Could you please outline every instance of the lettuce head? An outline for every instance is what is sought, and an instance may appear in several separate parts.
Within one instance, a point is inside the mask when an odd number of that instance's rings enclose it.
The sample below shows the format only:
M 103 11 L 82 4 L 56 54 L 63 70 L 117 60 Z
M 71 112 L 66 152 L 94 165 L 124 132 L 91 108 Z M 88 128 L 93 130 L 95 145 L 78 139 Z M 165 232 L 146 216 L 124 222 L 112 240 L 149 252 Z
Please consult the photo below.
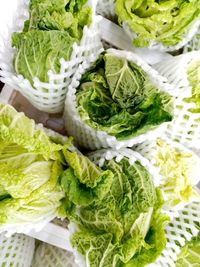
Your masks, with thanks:
M 119 23 L 122 24 L 124 23 L 128 25 L 131 30 L 137 36 L 134 40 L 134 45 L 137 47 L 144 47 L 156 42 L 157 43 L 161 43 L 166 46 L 175 45 L 182 41 L 185 36 L 191 28 L 196 20 L 199 19 L 200 13 L 200 4 L 199 0 L 192 0 L 188 1 L 182 0 L 137 0 L 132 0 L 128 1 L 124 0 L 115 0 L 115 11 L 118 17 Z
M 7 227 L 22 224 L 41 222 L 46 220 L 50 220 L 56 216 L 57 209 L 61 204 L 61 200 L 64 196 L 58 181 L 59 176 L 63 169 L 62 165 L 63 159 L 61 152 L 63 146 L 52 142 L 43 129 L 37 129 L 34 121 L 28 118 L 22 113 L 18 113 L 14 108 L 9 105 L 0 104 L 0 227 L 6 228 Z
M 101 55 L 95 64 L 83 76 L 79 87 L 76 93 L 77 109 L 83 122 L 96 130 L 103 131 L 110 135 L 114 136 L 119 140 L 125 140 L 145 133 L 156 128 L 163 123 L 171 121 L 173 117 L 173 99 L 167 92 L 161 91 L 152 83 L 149 77 L 141 67 L 134 63 L 110 53 L 106 53 L 105 55 Z
M 86 0 L 44 0 L 40 1 L 36 0 L 31 0 L 29 8 L 30 16 L 29 20 L 25 21 L 23 32 L 14 32 L 12 36 L 12 45 L 15 50 L 14 60 L 13 62 L 14 68 L 17 74 L 21 74 L 25 79 L 29 80 L 33 87 L 33 78 L 37 77 L 42 82 L 49 83 L 48 71 L 50 70 L 55 74 L 60 73 L 61 65 L 60 60 L 70 61 L 72 51 L 74 42 L 79 43 L 82 37 L 84 26 L 89 26 L 91 22 L 92 12 L 90 7 L 86 5 L 85 6 Z
M 198 192 L 193 188 L 196 183 L 198 176 L 199 162 L 196 157 L 192 152 L 183 151 L 172 146 L 167 144 L 165 141 L 158 139 L 157 142 L 157 148 L 155 154 L 154 153 L 155 164 L 159 169 L 159 171 L 163 179 L 159 188 L 163 191 L 165 200 L 165 204 L 171 207 L 173 207 L 181 203 L 186 204 L 194 200 L 199 198 Z
M 73 166 L 70 175 L 67 170 L 61 177 L 61 183 L 66 193 L 65 211 L 70 221 L 77 225 L 77 230 L 72 234 L 71 239 L 72 246 L 83 256 L 87 266 L 93 267 L 106 266 L 143 266 L 154 261 L 158 257 L 165 246 L 166 242 L 164 227 L 169 218 L 160 212 L 163 202 L 159 191 L 156 190 L 152 182 L 152 177 L 138 160 L 131 165 L 126 157 L 118 163 L 113 160 L 106 161 L 100 171 L 99 167 L 90 163 L 88 166 L 94 170 L 90 174 L 89 178 L 85 179 L 85 174 L 87 170 L 83 164 L 83 160 L 79 171 L 74 167 L 77 160 L 73 157 Z M 72 183 L 71 175 L 76 177 Z

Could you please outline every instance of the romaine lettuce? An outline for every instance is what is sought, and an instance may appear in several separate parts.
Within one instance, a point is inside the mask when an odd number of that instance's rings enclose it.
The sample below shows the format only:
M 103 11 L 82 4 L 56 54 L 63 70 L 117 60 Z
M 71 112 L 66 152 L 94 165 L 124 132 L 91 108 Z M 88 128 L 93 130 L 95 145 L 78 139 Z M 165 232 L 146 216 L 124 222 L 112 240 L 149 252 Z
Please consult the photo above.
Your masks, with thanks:
M 142 68 L 133 63 L 109 53 L 101 55 L 97 62 L 92 66 L 90 70 L 83 75 L 81 82 L 76 94 L 77 104 L 77 109 L 83 122 L 87 124 L 96 130 L 101 130 L 111 135 L 115 136 L 118 140 L 122 140 L 137 136 L 155 128 L 164 122 L 167 122 L 172 120 L 173 107 L 172 98 L 167 92 L 160 91 L 153 85 L 148 76 L 142 69 Z
M 182 0 L 169 0 L 165 1 L 161 0 L 141 0 L 137 1 L 133 0 L 128 1 L 124 0 L 115 0 L 115 11 L 117 15 L 120 24 L 125 23 L 128 25 L 132 32 L 136 34 L 136 38 L 134 40 L 134 45 L 137 47 L 143 47 L 147 46 L 152 43 L 156 42 L 161 43 L 166 46 L 176 45 L 178 43 L 182 41 L 185 36 L 191 28 L 195 21 L 199 18 L 200 12 L 200 4 L 199 0 L 192 0 L 188 1 Z
M 125 158 L 118 163 L 113 160 L 106 161 L 102 169 L 107 172 L 111 170 L 114 175 L 112 182 L 107 182 L 108 186 L 104 196 L 97 198 L 95 194 L 92 201 L 82 203 L 81 201 L 77 202 L 73 196 L 76 192 L 80 199 L 82 194 L 83 198 L 90 187 L 88 185 L 87 189 L 79 179 L 79 188 L 83 190 L 79 191 L 66 190 L 66 195 L 67 201 L 65 207 L 68 218 L 78 226 L 78 230 L 72 235 L 71 240 L 72 245 L 79 253 L 83 255 L 88 267 L 111 266 L 144 266 L 153 261 L 158 257 L 165 246 L 166 242 L 164 227 L 169 218 L 160 212 L 163 202 L 160 193 L 155 188 L 152 182 L 152 178 L 145 168 L 137 160 L 134 164 L 130 165 L 129 160 Z M 62 185 L 68 179 L 64 173 L 61 179 Z M 139 261 L 141 264 L 137 265 Z

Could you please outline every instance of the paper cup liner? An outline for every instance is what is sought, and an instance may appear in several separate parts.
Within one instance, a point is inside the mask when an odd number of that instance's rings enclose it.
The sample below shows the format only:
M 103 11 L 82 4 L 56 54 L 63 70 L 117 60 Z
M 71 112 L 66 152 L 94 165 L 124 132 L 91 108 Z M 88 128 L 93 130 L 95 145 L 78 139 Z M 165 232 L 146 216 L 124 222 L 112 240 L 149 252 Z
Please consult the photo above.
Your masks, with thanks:
M 50 245 L 45 243 L 40 243 L 35 252 L 34 259 L 33 259 L 31 267 L 77 267 L 79 266 L 75 264 L 74 257 L 72 253 L 67 251 Z
M 0 235 L 0 266 L 5 267 L 30 267 L 31 265 L 32 260 L 34 252 L 35 244 L 35 239 L 21 234 L 16 234 L 9 238 L 5 237 L 3 233 L 1 234 Z
M 137 143 L 141 143 L 145 140 L 155 138 L 155 136 L 160 136 L 164 131 L 166 127 L 167 123 L 163 123 L 155 129 L 151 130 L 146 133 L 126 140 L 120 141 L 117 140 L 116 137 L 109 135 L 105 132 L 101 131 L 98 131 L 91 127 L 87 125 L 82 121 L 80 116 L 77 110 L 76 95 L 76 90 L 79 85 L 82 74 L 89 68 L 90 64 L 81 64 L 73 78 L 71 85 L 69 87 L 68 92 L 66 97 L 65 106 L 64 116 L 65 126 L 67 130 L 68 134 L 73 136 L 78 145 L 86 148 L 92 150 L 109 147 L 119 149 L 123 147 L 131 147 Z M 113 54 L 119 57 L 124 58 L 135 63 L 139 66 L 146 72 L 149 77 L 151 81 L 158 89 L 158 90 L 168 92 L 169 94 L 173 93 L 172 89 L 173 87 L 166 82 L 166 78 L 159 75 L 157 71 L 156 71 L 142 60 L 136 55 L 130 52 L 125 51 L 121 51 L 113 49 L 109 49 L 108 52 Z
M 200 149 L 200 113 L 194 113 L 190 111 L 196 107 L 195 103 L 188 103 L 184 101 L 184 98 L 188 98 L 192 96 L 192 88 L 189 83 L 187 73 L 187 69 L 189 64 L 194 60 L 200 60 L 200 55 L 198 51 L 194 51 L 189 53 L 178 56 L 172 58 L 158 63 L 154 65 L 154 68 L 162 75 L 168 79 L 168 83 L 173 86 L 174 97 L 176 96 L 175 104 L 174 119 L 166 128 L 166 135 L 172 139 L 181 143 L 186 146 L 191 148 Z
M 92 23 L 90 27 L 85 26 L 83 30 L 83 35 L 79 45 L 75 43 L 73 45 L 73 50 L 69 61 L 65 61 L 64 59 L 60 59 L 60 72 L 56 74 L 49 70 L 48 72 L 49 82 L 47 83 L 41 82 L 37 77 L 33 78 L 33 82 L 34 86 L 32 86 L 30 82 L 21 75 L 16 74 L 13 65 L 13 61 L 15 50 L 11 46 L 11 36 L 14 31 L 22 31 L 24 22 L 29 18 L 29 0 L 19 0 L 17 9 L 13 17 L 13 21 L 8 25 L 3 25 L 5 28 L 5 34 L 1 37 L 0 56 L 0 65 L 1 69 L 0 74 L 2 81 L 22 93 L 37 109 L 50 113 L 58 113 L 63 111 L 65 98 L 68 87 L 75 72 L 79 64 L 87 61 L 90 55 L 102 48 L 99 35 L 98 24 L 99 18 L 95 15 L 96 1 L 89 0 L 88 5 L 92 7 L 93 11 Z

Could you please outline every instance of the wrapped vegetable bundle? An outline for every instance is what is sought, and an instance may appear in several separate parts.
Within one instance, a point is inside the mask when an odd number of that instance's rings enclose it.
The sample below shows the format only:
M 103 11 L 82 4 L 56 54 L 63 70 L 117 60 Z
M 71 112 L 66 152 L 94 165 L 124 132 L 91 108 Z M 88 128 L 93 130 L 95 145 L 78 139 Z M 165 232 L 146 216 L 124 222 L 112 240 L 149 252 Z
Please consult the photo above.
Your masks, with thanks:
M 110 49 L 104 54 L 100 55 L 99 59 L 91 66 L 89 70 L 78 69 L 67 94 L 65 106 L 65 125 L 70 135 L 74 136 L 75 140 L 82 146 L 92 149 L 111 147 L 116 148 L 131 146 L 134 144 L 139 143 L 160 133 L 165 128 L 166 122 L 170 122 L 173 117 L 173 97 L 169 94 L 170 88 L 163 78 L 154 70 L 135 55 L 129 52 L 121 51 Z
M 175 142 L 173 142 L 167 138 L 163 139 L 159 138 L 151 142 L 147 141 L 135 147 L 135 150 L 139 152 L 143 156 L 148 159 L 153 166 L 154 166 L 158 173 L 156 183 L 159 187 L 163 194 L 165 202 L 165 207 L 172 210 L 179 209 L 183 208 L 183 206 L 196 200 L 200 200 L 200 196 L 198 192 L 194 187 L 200 182 L 199 173 L 200 159 L 194 152 Z
M 112 175 L 109 180 L 99 181 L 98 176 L 90 177 L 87 182 L 83 180 L 84 175 L 79 176 L 78 182 L 70 183 L 71 175 L 68 171 L 64 172 L 61 178 L 61 184 L 66 193 L 65 198 L 66 198 L 65 211 L 67 216 L 70 220 L 71 242 L 78 266 L 144 266 L 154 261 L 158 258 L 165 246 L 166 242 L 164 227 L 169 220 L 169 217 L 161 212 L 163 201 L 159 191 L 155 188 L 152 178 L 153 174 L 151 168 L 143 157 L 129 149 L 122 149 L 118 151 L 112 150 L 101 150 L 93 153 L 88 157 L 106 171 L 111 171 Z M 103 190 L 96 190 L 101 185 Z
M 26 117 L 23 113 L 19 113 L 12 107 L 8 105 L 0 104 L 0 232 L 5 231 L 9 233 L 18 232 L 28 232 L 32 229 L 38 230 L 51 220 L 57 216 L 61 217 L 65 216 L 62 205 L 65 194 L 61 185 L 59 177 L 64 171 L 70 174 L 68 182 L 73 184 L 76 192 L 76 185 L 79 175 L 83 175 L 83 183 L 92 177 L 94 179 L 98 178 L 98 185 L 94 182 L 92 190 L 85 198 L 99 197 L 100 192 L 104 193 L 104 183 L 109 182 L 113 176 L 111 171 L 103 171 L 94 164 L 86 157 L 83 156 L 76 148 L 72 146 L 70 139 L 66 140 L 60 136 L 50 131 L 45 132 L 41 126 L 35 125 L 34 121 Z M 77 195 L 78 200 L 80 195 Z
M 173 0 L 161 1 L 149 0 L 145 1 L 143 0 L 137 1 L 133 0 L 129 1 L 123 0 L 110 0 L 108 1 L 99 1 L 98 8 L 99 13 L 107 17 L 111 17 L 112 18 L 115 13 L 117 15 L 119 24 L 122 25 L 125 30 L 131 38 L 135 47 L 149 47 L 153 49 L 157 49 L 167 51 L 171 51 L 178 50 L 190 41 L 197 31 L 200 24 L 200 4 L 198 0 L 185 1 L 183 0 Z
M 192 52 L 183 54 L 172 58 L 158 63 L 153 66 L 158 70 L 159 73 L 167 78 L 169 83 L 174 87 L 173 93 L 178 97 L 175 102 L 174 119 L 172 123 L 167 127 L 166 134 L 172 139 L 179 142 L 188 147 L 198 149 L 200 148 L 200 82 L 200 78 L 199 74 L 200 68 L 200 55 L 198 51 L 194 51 Z
M 52 113 L 57 113 L 63 110 L 66 92 L 72 77 L 78 65 L 90 59 L 96 51 L 101 50 L 102 46 L 99 39 L 97 24 L 97 19 L 94 14 L 95 2 L 84 0 L 79 1 L 67 0 L 41 0 L 43 1 L 31 0 L 28 5 L 26 0 L 22 0 L 18 7 L 19 8 L 19 19 L 21 23 L 21 17 L 25 19 L 24 26 L 19 27 L 12 35 L 12 45 L 13 49 L 9 48 L 10 39 L 6 47 L 2 46 L 1 52 L 2 62 L 2 69 L 1 74 L 3 81 L 9 84 L 14 88 L 19 90 L 34 106 L 40 110 Z M 11 32 L 15 31 L 14 25 L 10 30 Z M 95 35 L 90 33 L 95 31 Z M 20 14 L 25 14 L 23 17 Z M 15 20 L 15 25 L 18 24 Z
M 0 104 L 0 231 L 17 232 L 28 231 L 32 228 L 36 228 L 53 219 L 56 215 L 56 210 L 61 204 L 61 200 L 63 197 L 63 193 L 58 183 L 58 178 L 62 171 L 62 158 L 61 151 L 63 147 L 59 144 L 53 143 L 43 129 L 37 129 L 34 121 L 29 119 L 22 113 L 18 113 L 15 109 L 8 105 Z
M 35 241 L 33 238 L 26 236 L 22 234 L 16 234 L 11 237 L 6 237 L 1 232 L 0 237 L 0 266 L 3 267 L 12 267 L 10 266 L 17 267 L 30 267 L 33 257 L 35 246 Z

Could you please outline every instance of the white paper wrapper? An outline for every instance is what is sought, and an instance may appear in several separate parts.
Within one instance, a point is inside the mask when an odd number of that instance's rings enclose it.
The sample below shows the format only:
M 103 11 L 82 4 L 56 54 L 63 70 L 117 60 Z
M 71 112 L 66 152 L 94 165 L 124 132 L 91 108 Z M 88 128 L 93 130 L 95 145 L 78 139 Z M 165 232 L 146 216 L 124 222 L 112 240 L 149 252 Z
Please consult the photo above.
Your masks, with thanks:
M 75 264 L 74 257 L 72 253 L 65 250 L 60 249 L 45 243 L 40 243 L 35 252 L 34 259 L 33 259 L 31 267 L 77 267 L 79 266 Z
M 3 267 L 30 267 L 34 252 L 35 245 L 35 241 L 33 238 L 23 235 L 16 234 L 9 238 L 5 237 L 3 233 L 1 234 L 0 235 L 0 266 Z
M 103 16 L 108 18 L 112 18 L 115 17 L 114 2 L 114 0 L 98 0 L 97 9 L 97 13 Z
M 184 48 L 183 52 L 186 53 L 192 51 L 199 51 L 200 49 L 200 25 L 197 32 L 195 35 L 189 43 L 187 44 L 186 45 Z
M 175 117 L 172 123 L 170 123 L 166 129 L 166 133 L 171 139 L 179 142 L 186 146 L 191 148 L 200 149 L 200 124 L 198 121 L 200 118 L 200 113 L 193 113 L 189 111 L 197 106 L 193 103 L 188 103 L 184 101 L 184 98 L 188 98 L 192 96 L 192 89 L 189 83 L 187 75 L 187 69 L 189 64 L 194 60 L 200 60 L 200 54 L 197 50 L 192 52 L 188 53 L 168 59 L 154 65 L 154 68 L 156 68 L 160 74 L 167 78 L 169 83 L 173 86 L 173 90 L 174 94 L 177 98 L 175 102 Z
M 164 45 L 160 43 L 154 42 L 151 43 L 148 48 L 153 50 L 166 51 L 174 51 L 178 50 L 187 44 L 194 36 L 197 32 L 200 25 L 200 19 L 196 21 L 189 30 L 187 34 L 183 37 L 182 41 L 172 46 L 164 46 Z M 99 0 L 98 3 L 97 8 L 97 12 L 101 15 L 108 18 L 111 18 L 115 16 L 114 5 L 115 0 Z M 134 40 L 136 38 L 136 34 L 131 31 L 129 27 L 125 22 L 123 25 L 122 25 L 125 31 L 129 36 L 132 39 L 130 40 Z
M 162 177 L 160 167 L 157 166 L 156 158 L 156 154 L 160 151 L 160 147 L 157 144 L 158 139 L 154 139 L 156 140 L 148 141 L 148 140 L 143 143 L 138 145 L 134 147 L 134 150 L 138 152 L 150 162 L 150 163 L 156 170 L 157 175 L 155 176 L 154 177 L 154 181 L 155 185 L 159 186 L 165 183 L 167 177 Z M 173 148 L 178 152 L 186 153 L 192 155 L 193 155 L 193 159 L 195 163 L 194 168 L 194 175 L 190 178 L 196 178 L 191 181 L 191 186 L 195 186 L 200 182 L 200 178 L 199 174 L 200 170 L 200 159 L 192 150 L 188 149 L 179 143 L 171 140 L 166 137 L 163 137 L 159 140 L 163 141 L 168 145 Z M 171 213 L 173 213 L 179 210 L 183 209 L 183 207 L 191 202 L 200 200 L 200 195 L 199 198 L 194 196 L 194 197 L 190 199 L 190 201 L 186 203 L 182 202 L 178 204 L 172 208 L 166 206 L 165 208 Z M 164 198 L 167 197 L 164 193 Z M 164 155 L 164 150 L 163 153 Z
M 2 70 L 0 72 L 1 80 L 22 93 L 37 109 L 51 113 L 55 113 L 62 112 L 64 106 L 65 96 L 69 85 L 78 65 L 86 61 L 90 58 L 90 55 L 99 50 L 102 46 L 99 38 L 98 23 L 99 19 L 95 14 L 96 4 L 97 0 L 89 0 L 87 4 L 92 7 L 94 12 L 91 27 L 84 26 L 83 35 L 80 44 L 78 45 L 74 42 L 73 49 L 70 61 L 65 61 L 64 59 L 60 59 L 61 66 L 60 73 L 56 74 L 49 70 L 48 74 L 49 78 L 49 83 L 40 82 L 37 77 L 33 79 L 34 87 L 33 87 L 28 80 L 24 79 L 22 75 L 17 75 L 13 66 L 13 59 L 15 51 L 11 46 L 11 38 L 12 32 L 21 31 L 23 28 L 24 21 L 29 18 L 29 14 L 28 10 L 29 0 L 18 0 L 18 4 L 17 9 L 13 15 L 13 19 L 9 25 L 1 25 L 1 27 L 5 27 L 4 33 L 0 40 L 0 66 Z
M 123 147 L 131 147 L 137 143 L 141 143 L 146 140 L 155 138 L 155 136 L 160 136 L 164 131 L 166 127 L 167 123 L 163 123 L 157 128 L 146 133 L 130 139 L 122 141 L 118 141 L 114 136 L 109 135 L 105 132 L 101 131 L 97 131 L 91 127 L 83 123 L 79 114 L 77 110 L 76 95 L 76 90 L 80 83 L 81 75 L 89 68 L 90 64 L 81 64 L 78 69 L 76 73 L 73 78 L 71 85 L 69 87 L 65 103 L 65 109 L 64 114 L 65 126 L 69 134 L 73 136 L 75 140 L 79 145 L 88 149 L 94 150 L 102 148 L 107 148 L 109 147 L 119 149 Z M 166 78 L 161 76 L 152 68 L 136 55 L 130 52 L 116 50 L 114 49 L 109 49 L 108 52 L 120 57 L 125 58 L 130 61 L 134 62 L 142 68 L 148 75 L 152 83 L 161 91 L 166 91 L 171 94 L 173 94 L 173 87 L 166 82 Z

